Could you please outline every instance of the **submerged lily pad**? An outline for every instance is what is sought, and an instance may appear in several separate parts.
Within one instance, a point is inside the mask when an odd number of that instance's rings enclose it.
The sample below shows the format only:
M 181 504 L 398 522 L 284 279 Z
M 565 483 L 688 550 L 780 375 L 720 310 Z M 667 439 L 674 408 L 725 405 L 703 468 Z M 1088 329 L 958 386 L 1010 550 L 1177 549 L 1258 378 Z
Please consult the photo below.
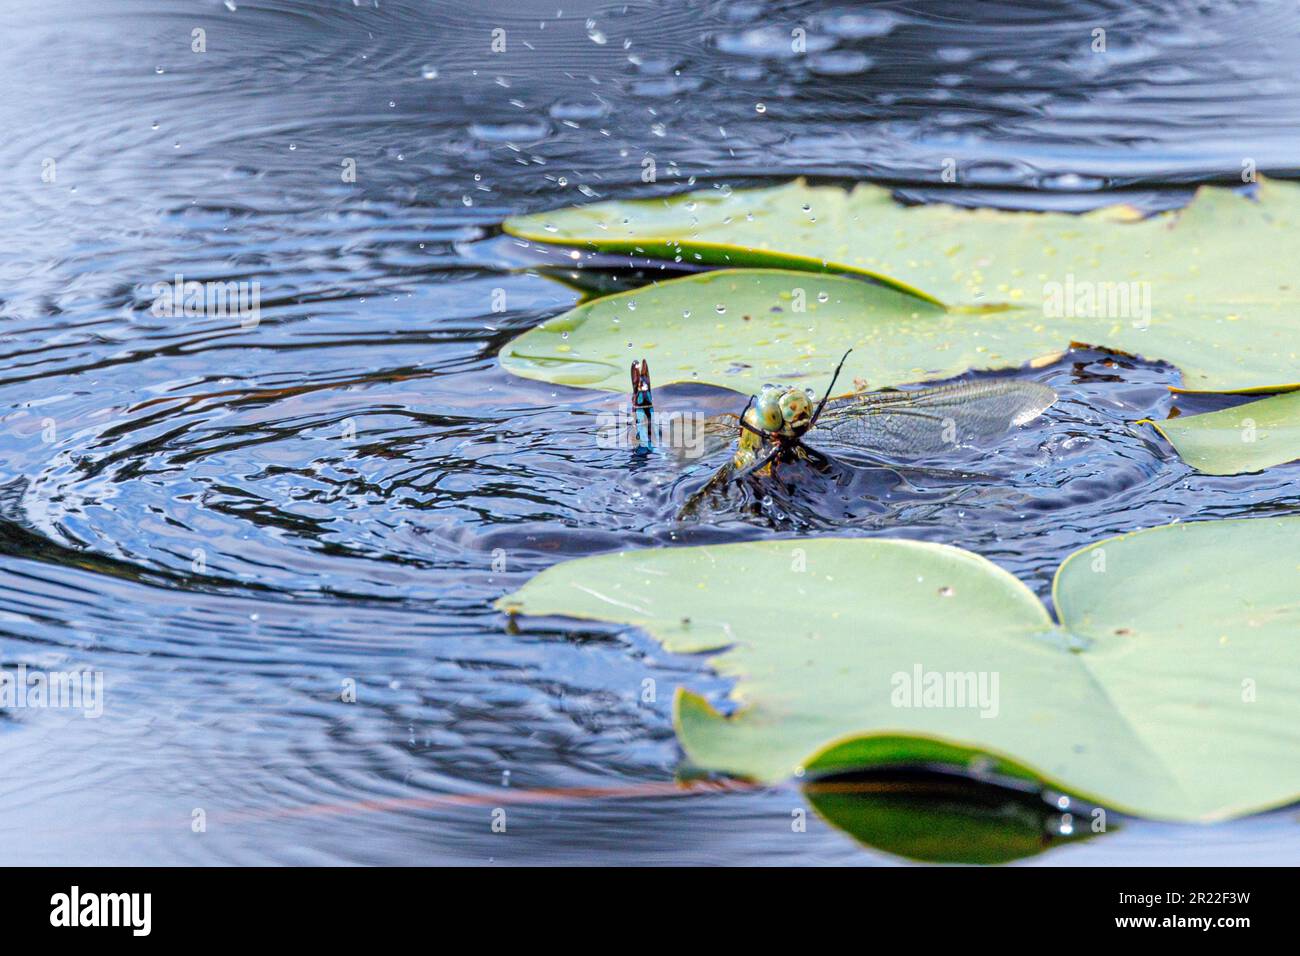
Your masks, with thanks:
M 1144 420 L 1156 428 L 1173 446 L 1183 460 L 1202 473 L 1222 475 L 1252 472 L 1300 459 L 1300 390 L 1234 407 L 1198 415 L 1177 417 L 1162 421 Z
M 911 860 L 940 863 L 1000 864 L 1041 854 L 1049 849 L 1095 837 L 1091 815 L 1064 814 L 1036 794 L 1024 794 L 993 786 L 978 786 L 942 778 L 919 780 L 870 780 L 837 778 L 808 784 L 802 790 L 820 817 L 865 845 Z M 1119 825 L 1109 820 L 1103 833 L 1113 832 Z
M 698 766 L 763 781 L 866 767 L 936 765 L 1029 778 L 1136 815 L 1175 820 L 1214 820 L 1285 804 L 1300 795 L 1300 517 L 1175 524 L 1104 541 L 1071 555 L 1057 573 L 1054 589 L 1059 625 L 1023 583 L 982 557 L 958 548 L 903 540 L 814 538 L 647 550 L 584 558 L 553 566 L 497 605 L 511 612 L 613 621 L 642 628 L 675 653 L 711 652 L 716 671 L 737 681 L 724 716 L 700 696 L 679 690 L 674 717 L 683 749 Z
M 1011 367 L 1036 357 L 1045 342 L 1061 350 L 1072 341 L 1176 364 L 1189 391 L 1271 391 L 1299 387 L 1300 339 L 1294 317 L 1300 310 L 1300 283 L 1294 283 L 1284 267 L 1300 250 L 1300 183 L 1261 183 L 1257 200 L 1220 188 L 1202 188 L 1188 208 L 1143 219 L 1123 206 L 1081 215 L 968 210 L 942 205 L 904 208 L 883 188 L 863 184 L 848 192 L 834 187 L 811 187 L 800 181 L 777 187 L 723 194 L 709 191 L 655 200 L 606 202 L 506 220 L 505 230 L 528 239 L 731 267 L 765 267 L 855 273 L 876 278 L 931 305 L 942 303 L 954 311 L 996 312 L 1007 333 L 1002 362 Z M 708 320 L 714 306 L 704 285 L 685 285 L 671 304 L 676 311 L 642 311 L 632 324 L 637 331 L 672 322 L 661 341 L 680 335 L 707 344 L 716 337 Z M 549 381 L 583 384 L 582 374 L 525 336 L 520 350 L 551 358 Z M 586 363 L 613 362 L 622 355 L 592 349 L 582 356 Z M 561 318 L 578 326 L 588 320 L 590 306 L 581 306 Z M 894 363 L 889 381 L 903 381 L 914 362 Z M 721 371 L 701 367 L 701 379 L 715 382 Z M 682 308 L 693 310 L 694 324 L 676 321 Z

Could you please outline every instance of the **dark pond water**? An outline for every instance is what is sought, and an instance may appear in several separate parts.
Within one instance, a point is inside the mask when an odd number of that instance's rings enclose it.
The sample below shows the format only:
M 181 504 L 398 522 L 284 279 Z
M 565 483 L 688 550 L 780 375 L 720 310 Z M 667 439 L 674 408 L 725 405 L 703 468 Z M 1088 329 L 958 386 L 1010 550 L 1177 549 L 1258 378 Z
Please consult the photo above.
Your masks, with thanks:
M 1283 862 L 1300 852 L 1294 809 L 1207 829 L 1129 822 L 1087 843 L 1051 839 L 1063 821 L 1041 801 L 942 785 L 865 782 L 835 793 L 674 785 L 679 766 L 665 695 L 642 705 L 641 681 L 725 693 L 700 659 L 668 656 L 639 634 L 534 623 L 512 634 L 491 601 L 562 558 L 650 544 L 808 533 L 888 534 L 949 542 L 989 555 L 1045 595 L 1054 566 L 1073 549 L 1103 536 L 1167 521 L 1296 511 L 1296 467 L 1236 479 L 1196 476 L 1133 420 L 1169 413 L 1171 368 L 1080 352 L 1033 374 L 1064 397 L 1046 418 L 985 455 L 859 479 L 853 503 L 739 500 L 704 525 L 672 520 L 691 484 L 666 464 L 598 448 L 596 418 L 618 399 L 509 377 L 494 358 L 507 338 L 576 302 L 576 292 L 537 273 L 538 254 L 497 233 L 503 216 L 602 197 L 679 191 L 690 181 L 741 186 L 801 174 L 886 180 L 908 198 L 1075 210 L 1122 197 L 1151 209 L 1181 204 L 1192 181 L 1238 181 L 1243 161 L 1286 175 L 1300 157 L 1300 19 L 1291 3 L 660 3 L 233 0 L 31 0 L 0 8 L 0 162 L 8 170 L 0 212 L 0 666 L 104 673 L 103 715 L 16 708 L 0 713 L 0 859 L 7 863 L 894 862 L 811 813 L 807 833 L 791 832 L 791 810 L 818 805 L 874 844 L 889 812 L 956 814 L 1018 830 L 1047 863 Z M 249 330 L 222 318 L 155 316 L 152 287 L 180 273 L 188 279 L 261 282 L 261 323 Z M 731 409 L 735 395 L 678 391 L 664 401 Z M 966 186 L 941 187 L 945 157 L 960 157 Z M 807 30 L 808 54 L 789 55 L 792 28 Z M 645 155 L 656 157 L 658 183 L 640 182 Z M 507 833 L 492 833 L 493 809 L 507 809 Z M 1106 29 L 1107 53 L 1091 52 L 1093 29 Z

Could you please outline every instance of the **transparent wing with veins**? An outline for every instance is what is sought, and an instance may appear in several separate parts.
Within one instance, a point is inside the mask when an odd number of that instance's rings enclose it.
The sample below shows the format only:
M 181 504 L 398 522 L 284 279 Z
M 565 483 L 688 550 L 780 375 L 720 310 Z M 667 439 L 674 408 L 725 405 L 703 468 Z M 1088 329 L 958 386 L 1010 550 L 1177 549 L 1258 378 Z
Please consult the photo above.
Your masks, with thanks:
M 919 457 L 952 450 L 956 446 L 991 441 L 1016 426 L 1032 421 L 1057 399 L 1055 391 L 1046 385 L 1013 379 L 990 379 L 912 391 L 889 391 L 856 394 L 830 400 L 809 437 L 812 442 L 823 440 L 891 456 Z
M 740 416 L 729 413 L 706 417 L 698 417 L 688 414 L 676 419 L 664 417 L 662 431 L 658 433 L 658 448 L 680 464 L 685 465 L 695 460 L 709 459 L 725 450 L 733 449 L 740 434 Z

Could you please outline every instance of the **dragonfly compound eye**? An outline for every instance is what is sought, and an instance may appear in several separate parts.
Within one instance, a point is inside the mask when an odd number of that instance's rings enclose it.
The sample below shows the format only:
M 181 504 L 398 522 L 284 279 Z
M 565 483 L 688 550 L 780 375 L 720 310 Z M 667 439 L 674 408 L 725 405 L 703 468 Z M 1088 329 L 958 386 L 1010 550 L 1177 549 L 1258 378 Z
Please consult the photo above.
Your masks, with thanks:
M 797 388 L 790 388 L 783 393 L 778 401 L 784 423 L 797 431 L 802 428 L 806 428 L 811 420 L 813 409 L 813 404 L 805 391 Z
M 774 390 L 764 389 L 757 398 L 754 408 L 759 427 L 767 431 L 779 431 L 784 426 L 784 418 L 780 403 L 780 393 Z

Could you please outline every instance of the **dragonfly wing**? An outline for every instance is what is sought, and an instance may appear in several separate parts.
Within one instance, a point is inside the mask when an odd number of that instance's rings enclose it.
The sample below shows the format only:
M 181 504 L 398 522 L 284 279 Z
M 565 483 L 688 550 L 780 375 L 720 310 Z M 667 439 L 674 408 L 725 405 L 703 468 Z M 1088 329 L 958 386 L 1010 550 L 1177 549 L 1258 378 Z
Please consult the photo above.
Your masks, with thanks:
M 815 428 L 815 438 L 828 437 L 832 442 L 895 456 L 919 457 L 996 439 L 1013 427 L 1027 423 L 1047 409 L 1058 398 L 1054 390 L 1043 384 L 1011 379 L 988 379 L 921 390 L 868 393 L 831 400 Z
M 734 445 L 740 431 L 739 417 L 731 414 L 707 417 L 687 413 L 679 415 L 667 415 L 658 424 L 656 445 L 682 464 L 698 459 L 710 457 Z

